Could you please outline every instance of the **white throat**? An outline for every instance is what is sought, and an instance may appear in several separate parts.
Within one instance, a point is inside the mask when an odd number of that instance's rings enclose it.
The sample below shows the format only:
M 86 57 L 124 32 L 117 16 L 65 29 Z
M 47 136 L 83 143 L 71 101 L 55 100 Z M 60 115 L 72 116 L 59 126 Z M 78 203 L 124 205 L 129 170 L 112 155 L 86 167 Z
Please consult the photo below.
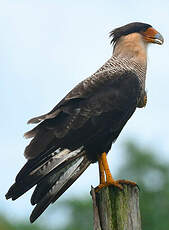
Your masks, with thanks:
M 135 62 L 145 67 L 147 66 L 147 42 L 145 42 L 141 34 L 137 33 L 133 33 L 125 36 L 122 36 L 117 43 L 114 48 L 113 55 L 119 58 L 125 58 Z

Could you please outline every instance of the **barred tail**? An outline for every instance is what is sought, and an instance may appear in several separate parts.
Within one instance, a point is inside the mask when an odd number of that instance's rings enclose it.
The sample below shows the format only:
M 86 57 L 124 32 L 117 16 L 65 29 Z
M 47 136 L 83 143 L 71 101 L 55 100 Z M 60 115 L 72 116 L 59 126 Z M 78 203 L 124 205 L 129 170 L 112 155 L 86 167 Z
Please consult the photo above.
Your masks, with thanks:
M 37 185 L 32 195 L 31 200 L 32 205 L 36 205 L 30 217 L 30 221 L 33 222 L 42 214 L 49 205 L 57 200 L 74 182 L 85 170 L 89 166 L 91 162 L 86 158 L 85 151 L 82 147 L 72 152 L 68 149 L 59 150 L 51 153 L 38 159 L 35 159 L 28 161 L 18 174 L 15 182 L 10 188 L 6 196 L 7 199 L 12 198 L 10 199 L 14 200 L 18 198 L 35 185 Z

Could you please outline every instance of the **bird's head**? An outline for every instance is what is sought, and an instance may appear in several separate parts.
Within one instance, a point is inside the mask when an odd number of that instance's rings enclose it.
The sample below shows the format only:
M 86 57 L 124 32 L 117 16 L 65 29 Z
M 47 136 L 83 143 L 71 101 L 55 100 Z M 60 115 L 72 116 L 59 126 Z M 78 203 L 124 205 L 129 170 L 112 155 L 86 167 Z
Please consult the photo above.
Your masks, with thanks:
M 110 32 L 110 37 L 112 38 L 111 42 L 114 46 L 113 55 L 117 57 L 124 58 L 128 58 L 126 59 L 132 60 L 145 67 L 147 63 L 147 46 L 152 43 L 154 43 L 162 45 L 164 41 L 164 40 L 161 34 L 154 29 L 151 25 L 143 23 L 138 22 L 134 22 L 121 27 L 117 28 Z
M 155 43 L 161 45 L 163 44 L 164 40 L 161 34 L 152 27 L 151 25 L 143 23 L 138 22 L 134 22 L 115 29 L 114 30 L 110 32 L 110 37 L 112 38 L 111 43 L 112 44 L 116 45 L 116 44 L 122 37 L 127 36 L 131 34 L 137 33 L 137 34 L 141 35 L 142 38 L 144 42 L 148 44 L 149 43 Z

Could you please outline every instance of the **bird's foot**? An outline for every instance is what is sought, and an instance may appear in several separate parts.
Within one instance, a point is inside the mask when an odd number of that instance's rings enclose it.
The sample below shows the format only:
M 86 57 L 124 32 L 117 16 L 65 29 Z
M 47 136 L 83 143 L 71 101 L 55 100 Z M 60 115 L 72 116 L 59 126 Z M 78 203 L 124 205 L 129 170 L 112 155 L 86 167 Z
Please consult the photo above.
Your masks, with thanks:
M 120 180 L 112 181 L 107 182 L 99 184 L 95 189 L 95 192 L 99 192 L 102 188 L 109 186 L 113 186 L 119 188 L 121 190 L 123 190 L 123 186 L 122 185 L 124 184 L 134 186 L 132 187 L 137 186 L 138 188 L 138 186 L 135 182 L 127 180 L 121 179 Z
M 98 185 L 95 189 L 95 192 L 99 192 L 102 188 L 109 186 L 113 186 L 119 188 L 121 191 L 123 188 L 123 186 L 117 181 L 112 180 L 110 183 L 110 181 L 108 182 L 102 183 Z
M 134 182 L 129 180 L 122 179 L 115 181 L 121 185 L 124 184 L 133 186 L 137 186 L 138 188 L 138 185 Z

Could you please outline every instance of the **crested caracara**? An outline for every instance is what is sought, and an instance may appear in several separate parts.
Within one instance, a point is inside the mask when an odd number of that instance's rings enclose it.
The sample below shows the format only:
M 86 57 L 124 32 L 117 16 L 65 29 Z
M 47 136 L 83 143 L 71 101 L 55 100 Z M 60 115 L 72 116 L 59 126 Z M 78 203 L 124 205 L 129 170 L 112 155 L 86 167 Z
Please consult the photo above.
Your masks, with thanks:
M 124 126 L 137 108 L 141 108 L 146 105 L 147 97 L 145 89 L 145 85 L 147 62 L 147 48 L 150 43 L 163 44 L 163 38 L 151 25 L 135 22 L 115 29 L 110 33 L 111 41 L 113 45 L 113 55 L 103 66 L 92 75 L 78 84 L 47 114 L 33 118 L 27 123 L 39 124 L 34 128 L 25 134 L 25 138 L 33 138 L 25 150 L 25 155 L 27 162 L 17 175 L 14 183 L 10 188 L 6 195 L 7 199 L 11 198 L 15 200 L 34 186 L 36 186 L 31 198 L 32 205 L 36 205 L 29 220 L 33 222 L 40 216 L 49 205 L 57 200 L 72 184 L 84 171 L 91 163 L 99 161 L 100 183 L 98 189 L 111 184 L 121 188 L 120 182 L 113 179 L 108 167 L 106 156 L 115 140 L 116 140 Z

